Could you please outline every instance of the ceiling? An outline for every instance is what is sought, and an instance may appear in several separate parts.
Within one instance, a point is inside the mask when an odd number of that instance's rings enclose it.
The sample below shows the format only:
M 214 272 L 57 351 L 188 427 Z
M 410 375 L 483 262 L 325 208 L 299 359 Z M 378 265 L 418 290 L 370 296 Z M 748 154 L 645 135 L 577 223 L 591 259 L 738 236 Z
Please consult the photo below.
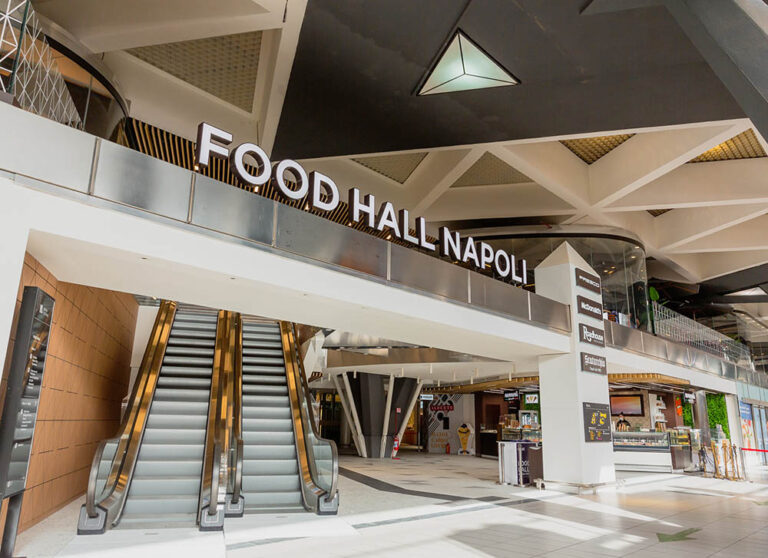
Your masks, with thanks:
M 580 15 L 584 0 L 423 0 L 415 3 L 410 0 L 312 0 L 306 12 L 275 146 L 278 157 L 309 158 L 397 151 L 738 118 L 745 115 L 668 12 L 662 6 L 589 16 Z M 519 85 L 418 97 L 417 90 L 455 30 L 459 29 L 520 81 Z

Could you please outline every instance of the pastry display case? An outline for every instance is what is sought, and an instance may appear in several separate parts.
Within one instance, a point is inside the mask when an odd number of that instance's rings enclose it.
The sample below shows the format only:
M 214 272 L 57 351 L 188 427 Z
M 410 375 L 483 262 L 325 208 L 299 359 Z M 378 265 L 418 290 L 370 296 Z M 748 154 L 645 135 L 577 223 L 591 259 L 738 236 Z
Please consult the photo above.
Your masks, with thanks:
M 669 452 L 670 448 L 670 440 L 668 432 L 613 432 L 613 439 L 614 451 L 636 451 L 659 452 Z

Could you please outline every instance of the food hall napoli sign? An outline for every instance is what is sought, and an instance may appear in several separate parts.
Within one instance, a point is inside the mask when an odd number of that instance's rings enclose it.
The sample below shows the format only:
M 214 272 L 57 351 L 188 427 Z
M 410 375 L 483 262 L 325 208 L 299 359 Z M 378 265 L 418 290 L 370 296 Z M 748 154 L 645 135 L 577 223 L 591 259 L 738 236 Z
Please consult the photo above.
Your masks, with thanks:
M 288 200 L 303 200 L 314 209 L 326 212 L 334 211 L 339 205 L 341 198 L 338 187 L 331 178 L 315 171 L 308 173 L 297 161 L 286 159 L 272 164 L 264 151 L 257 144 L 245 142 L 230 150 L 233 138 L 232 134 L 204 122 L 198 128 L 196 151 L 196 162 L 199 168 L 207 167 L 212 156 L 229 159 L 231 167 L 240 181 L 251 186 L 262 186 L 271 179 L 278 192 Z M 348 190 L 349 221 L 356 223 L 363 221 L 369 228 L 379 231 L 387 229 L 397 238 L 428 251 L 437 252 L 442 256 L 469 264 L 480 270 L 492 267 L 498 276 L 523 284 L 526 277 L 526 260 L 521 260 L 516 264 L 515 256 L 502 250 L 496 250 L 485 242 L 476 243 L 472 237 L 462 238 L 460 234 L 441 226 L 437 245 L 427 239 L 425 218 L 421 217 L 415 219 L 415 236 L 411 234 L 409 224 L 409 212 L 405 209 L 396 210 L 391 202 L 384 201 L 377 208 L 374 196 L 370 194 L 362 195 L 357 187 Z M 247 156 L 256 161 L 256 167 L 249 168 L 244 160 Z

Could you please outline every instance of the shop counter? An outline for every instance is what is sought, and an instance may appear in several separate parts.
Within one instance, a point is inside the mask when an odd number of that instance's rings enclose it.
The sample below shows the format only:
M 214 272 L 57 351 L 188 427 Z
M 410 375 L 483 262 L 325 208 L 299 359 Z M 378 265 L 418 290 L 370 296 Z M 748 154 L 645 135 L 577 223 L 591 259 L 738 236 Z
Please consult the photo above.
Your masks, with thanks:
M 481 430 L 479 433 L 479 454 L 482 456 L 498 457 L 498 447 L 497 443 L 498 439 L 498 430 Z
M 669 472 L 673 471 L 669 434 L 665 432 L 613 432 L 614 460 L 616 470 L 623 471 L 636 471 Z

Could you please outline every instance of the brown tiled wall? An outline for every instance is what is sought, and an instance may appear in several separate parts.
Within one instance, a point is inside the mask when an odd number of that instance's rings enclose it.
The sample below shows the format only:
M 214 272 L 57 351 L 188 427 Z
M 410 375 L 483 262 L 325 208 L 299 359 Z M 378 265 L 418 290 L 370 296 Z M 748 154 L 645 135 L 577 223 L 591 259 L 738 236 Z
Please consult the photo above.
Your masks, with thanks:
M 27 253 L 17 299 L 13 336 L 24 286 L 38 286 L 56 299 L 52 330 L 40 401 L 39 411 L 22 511 L 20 530 L 26 529 L 85 492 L 90 465 L 98 441 L 115 435 L 119 422 L 122 399 L 127 391 L 130 372 L 130 360 L 138 307 L 134 297 L 128 294 L 60 282 Z M 11 337 L 4 368 L 0 393 L 4 394 L 14 341 Z

